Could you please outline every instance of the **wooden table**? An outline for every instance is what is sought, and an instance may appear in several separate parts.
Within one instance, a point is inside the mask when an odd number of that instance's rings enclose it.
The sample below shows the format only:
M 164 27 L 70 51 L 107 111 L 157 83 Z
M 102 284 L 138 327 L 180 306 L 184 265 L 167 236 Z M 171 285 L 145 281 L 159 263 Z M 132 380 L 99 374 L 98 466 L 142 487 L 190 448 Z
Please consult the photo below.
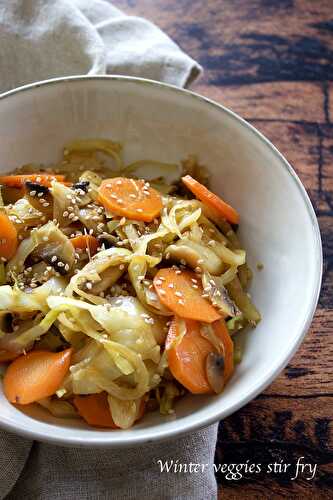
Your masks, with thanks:
M 265 474 L 251 475 L 241 481 L 227 481 L 219 474 L 220 496 L 227 499 L 284 498 L 303 498 L 324 499 L 333 498 L 332 455 L 333 378 L 332 374 L 333 328 L 333 123 L 333 0 L 117 0 L 115 4 L 130 14 L 141 15 L 155 22 L 205 68 L 204 76 L 192 88 L 196 91 L 226 105 L 252 123 L 273 142 L 293 165 L 309 194 L 317 213 L 322 233 L 325 259 L 323 286 L 318 308 L 311 328 L 303 344 L 289 365 L 267 390 L 244 408 L 225 420 L 220 428 L 216 459 L 220 463 L 244 463 L 248 458 L 251 462 L 266 463 L 283 460 L 294 464 L 298 457 L 305 456 L 305 461 L 318 464 L 317 474 L 311 482 L 303 478 L 291 481 L 292 474 Z

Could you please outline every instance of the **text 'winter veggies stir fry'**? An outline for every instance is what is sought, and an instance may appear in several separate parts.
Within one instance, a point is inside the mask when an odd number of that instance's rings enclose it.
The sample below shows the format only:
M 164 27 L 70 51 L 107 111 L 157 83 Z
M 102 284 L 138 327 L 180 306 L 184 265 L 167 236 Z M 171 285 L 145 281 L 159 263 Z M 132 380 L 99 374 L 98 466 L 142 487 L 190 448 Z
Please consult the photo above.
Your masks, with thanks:
M 192 156 L 177 165 L 148 161 L 139 161 L 127 166 L 123 165 L 120 144 L 107 140 L 74 141 L 65 147 L 63 162 L 47 169 L 28 164 L 14 174 L 0 177 L 0 362 L 9 363 L 2 382 L 7 400 L 19 406 L 36 402 L 58 417 L 80 417 L 93 426 L 127 429 L 147 412 L 159 408 L 162 414 L 172 414 L 174 402 L 186 393 L 220 393 L 231 376 L 240 357 L 231 336 L 249 325 L 255 326 L 261 317 L 245 291 L 252 275 L 246 263 L 246 257 L 233 228 L 240 222 L 237 211 L 206 188 L 207 178 L 205 170 Z

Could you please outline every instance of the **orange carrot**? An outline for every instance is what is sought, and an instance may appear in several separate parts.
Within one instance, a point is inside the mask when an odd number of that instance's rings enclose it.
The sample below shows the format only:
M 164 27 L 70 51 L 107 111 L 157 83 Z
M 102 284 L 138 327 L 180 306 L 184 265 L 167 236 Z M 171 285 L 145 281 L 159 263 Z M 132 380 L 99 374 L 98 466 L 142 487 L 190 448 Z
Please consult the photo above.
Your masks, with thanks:
M 106 391 L 98 394 L 92 394 L 85 396 L 75 396 L 73 402 L 78 411 L 80 415 L 89 425 L 101 427 L 110 427 L 114 429 L 118 428 L 115 424 L 112 417 L 109 406 Z
M 224 347 L 224 375 L 225 381 L 229 380 L 234 370 L 234 345 L 225 322 L 223 318 L 222 320 L 216 322 L 212 325 L 215 333 L 219 338 L 222 342 Z
M 111 178 L 103 181 L 99 188 L 99 201 L 104 207 L 117 215 L 136 220 L 140 220 L 148 222 L 152 221 L 154 218 L 160 214 L 162 207 L 161 195 L 154 189 L 148 186 L 150 185 L 142 180 L 137 180 L 125 178 Z
M 182 181 L 191 192 L 200 200 L 206 205 L 211 208 L 218 212 L 222 217 L 226 219 L 230 222 L 235 224 L 239 224 L 239 215 L 237 211 L 231 206 L 225 202 L 218 196 L 210 191 L 203 185 L 194 179 L 189 175 L 184 176 L 186 177 L 182 177 Z
M 19 188 L 24 186 L 26 181 L 36 182 L 45 186 L 50 187 L 51 185 L 51 181 L 56 180 L 59 182 L 62 182 L 66 179 L 64 175 L 60 175 L 40 173 L 34 174 L 28 174 L 14 175 L 0 176 L 0 184 L 12 187 Z
M 179 333 L 180 318 L 175 317 L 171 324 L 167 337 L 166 346 L 168 354 L 168 360 L 169 368 L 173 376 L 186 388 L 193 394 L 209 393 L 213 392 L 206 375 L 206 359 L 209 353 L 213 352 L 217 352 L 215 346 L 201 334 L 200 329 L 202 326 L 199 322 L 191 320 L 185 320 L 186 329 L 186 333 L 179 344 L 172 348 L 172 343 Z M 224 374 L 225 380 L 229 379 L 233 371 L 233 345 L 223 319 L 212 324 L 215 334 L 222 342 L 224 346 L 225 369 Z
M 4 392 L 7 398 L 10 402 L 25 405 L 50 396 L 54 394 L 61 384 L 69 368 L 71 359 L 72 349 L 70 348 L 58 353 L 53 353 L 45 351 L 32 351 L 25 355 L 22 355 L 10 364 L 4 376 Z
M 181 317 L 210 323 L 222 317 L 217 311 L 203 295 L 203 290 L 200 281 L 195 273 L 188 271 L 182 271 L 171 268 L 165 268 L 158 271 L 154 278 L 154 286 L 161 303 L 172 311 L 177 315 Z
M 80 249 L 88 252 L 88 248 L 91 256 L 97 253 L 97 250 L 99 246 L 98 240 L 93 236 L 91 235 L 81 235 L 83 236 L 78 236 L 70 239 L 70 241 L 75 249 Z
M 9 218 L 5 212 L 1 211 L 0 214 L 0 256 L 8 260 L 13 257 L 17 250 L 18 240 L 17 231 L 13 223 Z
M 8 362 L 13 360 L 17 358 L 21 353 L 14 352 L 3 349 L 0 349 L 0 363 Z

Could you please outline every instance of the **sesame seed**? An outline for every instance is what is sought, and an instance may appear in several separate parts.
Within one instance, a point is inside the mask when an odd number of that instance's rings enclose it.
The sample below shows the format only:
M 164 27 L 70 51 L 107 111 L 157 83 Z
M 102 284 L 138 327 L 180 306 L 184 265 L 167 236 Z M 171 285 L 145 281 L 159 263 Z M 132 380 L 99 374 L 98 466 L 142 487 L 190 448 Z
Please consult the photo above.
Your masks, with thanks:
M 43 239 L 42 237 L 43 241 L 47 242 L 48 240 L 48 236 L 43 236 Z
M 162 280 L 158 279 L 155 281 L 156 286 L 157 285 L 162 285 Z
M 66 265 L 62 262 L 60 260 L 57 264 L 58 267 L 63 267 Z
M 120 264 L 119 267 L 120 270 L 122 270 L 126 267 L 125 266 L 124 264 Z
M 166 294 L 165 290 L 161 289 L 160 288 L 159 293 L 162 295 L 166 295 Z
M 177 269 L 175 272 L 175 274 L 179 275 L 183 272 L 181 270 Z
M 53 255 L 55 256 L 52 256 L 51 261 L 52 262 L 56 262 L 57 260 L 57 256 Z
M 121 185 L 122 184 L 122 180 L 117 180 L 116 183 L 116 185 Z
M 132 193 L 128 195 L 130 196 L 128 197 L 135 199 L 138 197 L 133 193 Z
M 176 291 L 175 294 L 177 297 L 182 297 L 183 295 L 180 291 Z
M 191 278 L 191 281 L 196 284 L 198 281 L 196 278 Z
M 174 289 L 172 288 L 174 288 L 174 284 L 172 283 L 171 282 L 168 286 L 168 288 Z
M 123 204 L 124 202 L 121 198 L 117 198 L 117 200 L 116 200 L 118 204 Z
M 216 241 L 214 240 L 210 240 L 208 243 L 209 246 L 215 246 L 216 245 Z
M 68 273 L 69 269 L 69 264 L 68 263 L 64 265 L 66 266 L 64 267 L 65 271 L 67 271 Z
M 196 267 L 195 270 L 195 272 L 199 274 L 200 273 L 202 273 L 202 269 L 200 267 Z
M 42 191 L 41 193 L 39 193 L 38 192 L 37 197 L 41 198 L 43 195 Z
M 86 286 L 88 289 L 92 289 L 92 283 L 90 282 L 86 282 Z
M 204 260 L 202 259 L 198 259 L 197 262 L 199 264 L 203 264 L 204 262 Z
M 167 260 L 170 259 L 170 252 L 167 252 L 165 256 L 165 257 Z
M 185 304 L 184 300 L 180 299 L 179 298 L 178 303 L 181 305 L 185 305 Z
M 75 215 L 74 213 L 70 213 L 68 217 L 70 218 L 68 219 L 72 219 L 76 216 Z
M 143 211 L 143 209 L 142 208 L 138 208 L 135 210 L 139 213 L 142 213 Z
M 49 206 L 51 204 L 47 202 L 45 202 L 44 204 L 43 202 L 43 207 L 45 207 L 45 208 Z
M 122 217 L 119 222 L 120 225 L 124 225 L 126 222 L 126 218 L 124 217 Z
M 36 191 L 34 189 L 33 191 L 29 191 L 31 192 L 29 193 L 31 197 L 34 197 L 36 195 Z
M 198 289 L 199 288 L 198 285 L 192 284 L 192 288 L 194 289 Z
M 186 264 L 186 260 L 185 259 L 181 259 L 180 261 L 180 265 L 181 263 L 184 267 Z

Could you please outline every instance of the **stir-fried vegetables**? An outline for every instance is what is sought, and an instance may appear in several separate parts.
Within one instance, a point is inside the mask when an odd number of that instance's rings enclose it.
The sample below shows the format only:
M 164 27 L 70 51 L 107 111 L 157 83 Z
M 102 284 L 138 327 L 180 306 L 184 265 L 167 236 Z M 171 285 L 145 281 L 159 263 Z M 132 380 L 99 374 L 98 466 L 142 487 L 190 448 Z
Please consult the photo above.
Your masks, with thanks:
M 221 394 L 232 375 L 235 363 L 241 360 L 240 343 L 233 341 L 240 331 L 259 322 L 260 315 L 247 293 L 252 274 L 248 266 L 246 253 L 230 223 L 239 224 L 238 212 L 204 186 L 208 180 L 207 172 L 192 156 L 175 165 L 142 159 L 125 166 L 122 156 L 122 144 L 106 139 L 75 140 L 65 146 L 63 162 L 41 170 L 27 164 L 14 174 L 0 176 L 0 363 L 9 363 L 4 378 L 4 392 L 8 400 L 18 406 L 35 402 L 57 418 L 82 418 L 88 425 L 112 429 L 116 432 L 133 426 L 146 412 L 158 407 L 162 416 L 173 413 L 178 399 L 188 392 L 195 394 Z

